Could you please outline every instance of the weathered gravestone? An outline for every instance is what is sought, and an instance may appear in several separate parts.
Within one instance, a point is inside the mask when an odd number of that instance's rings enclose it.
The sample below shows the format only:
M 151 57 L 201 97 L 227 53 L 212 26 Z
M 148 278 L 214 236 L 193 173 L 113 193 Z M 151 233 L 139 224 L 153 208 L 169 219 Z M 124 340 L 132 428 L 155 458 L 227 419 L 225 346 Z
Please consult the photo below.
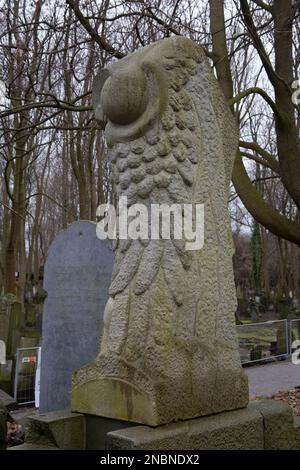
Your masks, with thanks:
M 9 317 L 9 331 L 7 345 L 7 357 L 14 358 L 16 351 L 20 346 L 20 340 L 22 335 L 24 323 L 24 311 L 21 303 L 17 301 L 11 305 Z
M 0 341 L 4 341 L 5 345 L 6 362 L 0 362 L 0 385 L 7 393 L 11 393 L 13 388 L 13 377 L 14 363 L 16 351 L 20 346 L 20 342 L 24 321 L 24 314 L 22 304 L 18 302 L 15 296 L 11 294 L 1 295 L 0 300 Z
M 71 385 L 71 375 L 74 370 L 94 359 L 97 353 L 100 335 L 102 328 L 102 317 L 107 298 L 113 263 L 113 254 L 109 242 L 99 240 L 96 236 L 96 223 L 88 221 L 79 221 L 74 223 L 66 230 L 61 232 L 51 245 L 45 267 L 44 288 L 48 294 L 44 306 L 42 336 L 42 349 L 40 391 L 40 410 L 49 411 L 67 408 L 69 404 Z
M 8 339 L 9 331 L 9 315 L 5 313 L 0 313 L 0 339 L 7 343 Z
M 10 294 L 5 296 L 1 296 L 0 303 L 0 339 L 6 343 L 6 353 L 8 358 L 14 358 L 15 353 L 17 348 L 20 347 L 20 339 L 23 326 L 24 322 L 24 314 L 22 304 L 16 300 L 14 296 Z
M 8 361 L 7 359 L 5 364 L 0 364 L 0 388 L 4 390 L 6 393 L 11 394 L 12 392 L 12 383 L 13 361 L 14 360 L 10 359 Z
M 31 331 L 29 336 L 22 336 L 20 339 L 20 348 L 30 348 L 37 347 L 39 339 L 37 333 L 35 337 Z
M 235 324 L 236 297 L 232 263 L 233 248 L 230 220 L 227 205 L 229 184 L 239 138 L 236 125 L 202 48 L 186 38 L 176 37 L 157 42 L 113 64 L 99 75 L 94 85 L 93 96 L 96 118 L 104 124 L 109 149 L 113 181 L 116 197 L 127 196 L 128 206 L 137 203 L 144 204 L 150 213 L 150 204 L 205 204 L 205 237 L 203 249 L 192 251 L 186 249 L 186 240 L 167 239 L 119 240 L 116 249 L 114 275 L 109 291 L 110 296 L 106 306 L 104 328 L 99 355 L 94 363 L 74 373 L 71 410 L 152 425 L 158 425 L 244 407 L 248 404 L 248 389 L 247 378 L 241 367 Z

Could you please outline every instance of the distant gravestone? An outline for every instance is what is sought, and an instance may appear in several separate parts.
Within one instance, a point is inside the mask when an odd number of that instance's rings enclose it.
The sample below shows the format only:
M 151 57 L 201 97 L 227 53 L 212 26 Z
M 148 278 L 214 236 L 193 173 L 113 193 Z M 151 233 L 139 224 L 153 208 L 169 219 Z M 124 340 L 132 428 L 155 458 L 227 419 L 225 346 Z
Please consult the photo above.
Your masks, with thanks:
M 0 340 L 4 341 L 6 344 L 8 340 L 9 324 L 9 315 L 4 314 L 0 314 Z
M 40 411 L 51 411 L 69 407 L 70 403 L 71 379 L 74 370 L 88 363 L 96 357 L 98 350 L 104 309 L 108 296 L 108 290 L 111 279 L 113 263 L 113 253 L 110 242 L 98 239 L 96 235 L 96 223 L 88 221 L 78 221 L 59 234 L 51 245 L 45 267 L 44 280 L 44 288 L 48 295 L 45 302 L 43 317 L 40 392 Z
M 22 336 L 20 339 L 20 348 L 28 348 L 37 347 L 38 341 L 38 337 L 30 336 Z
M 19 342 L 24 319 L 23 314 L 22 304 L 16 300 L 14 296 L 9 294 L 8 296 L 2 296 L 0 300 L 0 339 L 6 343 L 6 353 L 8 358 L 13 358 L 16 352 L 16 350 L 19 346 Z
M 13 360 L 9 359 L 11 360 L 6 360 L 6 364 L 0 364 L 0 389 L 4 390 L 6 393 L 11 394 L 12 390 L 12 380 L 13 364 Z
M 22 334 L 22 330 L 24 322 L 24 313 L 21 302 L 15 301 L 11 306 L 10 310 L 9 325 L 9 331 L 7 345 L 7 357 L 14 358 L 16 351 L 20 346 L 20 339 Z

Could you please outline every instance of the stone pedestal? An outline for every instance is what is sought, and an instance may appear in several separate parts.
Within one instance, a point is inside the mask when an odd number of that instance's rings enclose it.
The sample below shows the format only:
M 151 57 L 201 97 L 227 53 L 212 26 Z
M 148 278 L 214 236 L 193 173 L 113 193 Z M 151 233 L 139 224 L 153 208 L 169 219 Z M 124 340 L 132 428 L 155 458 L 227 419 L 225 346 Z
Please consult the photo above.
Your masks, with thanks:
M 163 451 L 176 450 L 193 450 L 197 451 L 206 450 L 300 450 L 300 423 L 297 418 L 293 419 L 291 408 L 285 403 L 272 400 L 254 401 L 246 408 L 161 426 L 155 427 L 140 425 L 136 426 L 126 422 L 103 418 L 98 416 L 74 414 L 66 411 L 54 412 L 36 415 L 28 418 L 25 444 L 11 448 L 10 450 L 58 450 L 62 449 L 131 451 L 138 450 L 159 450 Z
M 109 448 L 113 450 L 242 450 L 292 450 L 299 449 L 299 425 L 294 425 L 292 412 L 289 406 L 281 402 L 270 400 L 252 403 L 245 409 L 228 412 L 153 428 L 146 426 L 138 426 L 119 430 L 108 433 L 108 440 Z

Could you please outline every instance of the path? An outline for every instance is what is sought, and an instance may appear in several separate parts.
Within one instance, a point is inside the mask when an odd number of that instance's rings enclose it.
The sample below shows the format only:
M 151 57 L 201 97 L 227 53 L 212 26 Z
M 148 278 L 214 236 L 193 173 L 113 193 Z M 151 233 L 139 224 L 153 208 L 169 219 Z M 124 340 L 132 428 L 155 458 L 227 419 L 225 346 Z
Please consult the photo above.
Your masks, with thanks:
M 280 391 L 286 391 L 295 387 L 300 387 L 300 365 L 296 366 L 290 360 L 257 366 L 248 367 L 244 369 L 248 376 L 249 384 L 250 398 L 258 396 L 271 396 Z

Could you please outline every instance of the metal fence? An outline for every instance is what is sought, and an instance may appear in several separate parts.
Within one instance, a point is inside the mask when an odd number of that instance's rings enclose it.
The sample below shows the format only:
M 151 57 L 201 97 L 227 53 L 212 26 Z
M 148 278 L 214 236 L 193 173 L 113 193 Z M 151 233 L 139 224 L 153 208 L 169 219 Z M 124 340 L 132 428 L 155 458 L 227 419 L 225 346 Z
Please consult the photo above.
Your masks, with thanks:
M 14 385 L 14 399 L 20 404 L 30 404 L 35 403 L 36 373 L 38 362 L 40 355 L 39 350 L 40 352 L 40 347 L 34 347 L 30 348 L 21 348 L 17 349 L 16 356 L 15 376 Z
M 296 325 L 292 327 L 287 320 L 277 320 L 260 323 L 254 323 L 239 325 L 237 325 L 237 334 L 239 342 L 240 355 L 242 364 L 257 363 L 270 360 L 287 358 L 289 356 L 291 348 L 290 336 L 292 328 L 296 329 Z
M 290 353 L 294 352 L 293 351 L 293 343 L 300 340 L 300 320 L 298 319 L 294 320 L 291 320 L 290 323 Z

